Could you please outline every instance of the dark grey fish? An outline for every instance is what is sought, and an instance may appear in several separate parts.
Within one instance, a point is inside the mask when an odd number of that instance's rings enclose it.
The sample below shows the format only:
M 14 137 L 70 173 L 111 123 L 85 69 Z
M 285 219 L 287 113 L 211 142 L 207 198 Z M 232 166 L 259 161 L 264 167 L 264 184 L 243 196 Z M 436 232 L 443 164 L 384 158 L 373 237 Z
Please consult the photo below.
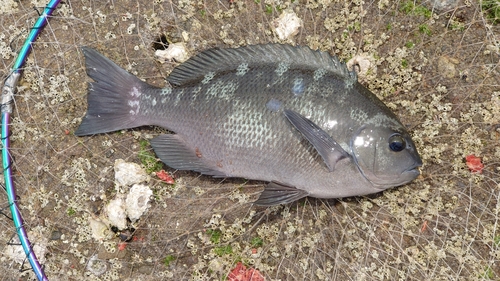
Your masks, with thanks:
M 393 113 L 373 94 L 358 82 L 355 73 L 326 52 L 314 51 L 306 47 L 270 44 L 249 46 L 233 49 L 210 49 L 193 57 L 173 70 L 168 79 L 173 87 L 159 88 L 146 84 L 94 50 L 86 47 L 82 48 L 86 61 L 87 74 L 95 81 L 89 83 L 88 110 L 75 134 L 79 136 L 109 132 L 147 125 L 160 126 L 176 133 L 160 135 L 150 141 L 154 151 L 165 164 L 178 170 L 191 170 L 218 177 L 239 177 L 270 182 L 255 203 L 261 205 L 288 203 L 306 196 L 321 198 L 335 198 L 369 194 L 410 182 L 419 175 L 418 168 L 422 163 L 409 134 Z

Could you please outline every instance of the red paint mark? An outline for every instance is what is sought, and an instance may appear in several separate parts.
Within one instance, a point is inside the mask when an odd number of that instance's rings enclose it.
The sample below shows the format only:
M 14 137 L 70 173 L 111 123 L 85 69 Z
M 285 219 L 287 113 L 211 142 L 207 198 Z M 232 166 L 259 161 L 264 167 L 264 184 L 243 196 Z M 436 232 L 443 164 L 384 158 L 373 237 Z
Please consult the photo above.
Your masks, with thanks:
M 198 147 L 196 147 L 195 150 L 196 155 L 199 159 L 200 158 L 202 157 L 202 153 L 200 151 Z
M 168 184 L 174 184 L 175 182 L 175 181 L 172 176 L 169 175 L 165 170 L 161 170 L 161 171 L 156 172 L 156 176 L 161 180 Z
M 228 276 L 228 280 L 231 281 L 263 281 L 265 280 L 261 273 L 257 270 L 253 268 L 248 268 L 248 269 L 240 262 L 238 262 L 235 268 L 231 270 L 231 271 Z
M 474 173 L 482 173 L 484 166 L 481 162 L 481 158 L 477 157 L 472 154 L 467 156 L 466 157 L 466 163 L 470 171 Z
M 125 250 L 127 243 L 125 242 L 119 242 L 117 246 L 118 250 L 121 251 Z
M 67 129 L 65 129 L 64 132 L 65 135 L 69 135 L 70 133 L 71 132 Z
M 133 241 L 135 242 L 140 241 L 144 241 L 144 237 L 138 237 L 134 236 L 132 240 Z
M 252 254 L 257 254 L 257 249 L 256 248 L 252 248 L 251 252 L 252 250 Z

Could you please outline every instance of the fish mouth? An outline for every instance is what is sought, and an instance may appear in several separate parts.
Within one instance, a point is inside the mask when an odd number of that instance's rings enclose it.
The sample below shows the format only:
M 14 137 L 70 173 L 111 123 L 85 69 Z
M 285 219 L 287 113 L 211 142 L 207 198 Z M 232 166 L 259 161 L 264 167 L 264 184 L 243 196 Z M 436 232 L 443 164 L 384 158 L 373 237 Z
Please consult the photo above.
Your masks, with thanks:
M 422 165 L 423 164 L 421 160 L 419 158 L 419 160 L 415 162 L 415 163 L 402 173 L 402 176 L 408 179 L 407 181 L 399 185 L 401 185 L 405 184 L 413 180 L 420 175 L 420 171 L 419 169 Z
M 408 168 L 405 172 L 412 172 L 417 173 L 417 177 L 420 173 L 420 171 L 419 169 L 423 164 L 422 160 L 419 158 L 413 165 Z
M 397 179 L 379 177 L 374 174 L 370 174 L 373 176 L 370 178 L 366 177 L 366 174 L 363 173 L 365 177 L 373 184 L 374 188 L 378 189 L 381 191 L 394 187 L 404 185 L 412 181 L 420 175 L 420 170 L 418 168 L 422 166 L 422 162 L 420 159 L 417 161 L 407 169 L 403 171 Z
M 407 170 L 402 173 L 409 176 L 412 175 L 413 175 L 413 179 L 410 180 L 410 181 L 419 176 L 420 174 L 420 170 L 417 168 L 421 166 L 417 166 L 417 167 L 410 169 Z

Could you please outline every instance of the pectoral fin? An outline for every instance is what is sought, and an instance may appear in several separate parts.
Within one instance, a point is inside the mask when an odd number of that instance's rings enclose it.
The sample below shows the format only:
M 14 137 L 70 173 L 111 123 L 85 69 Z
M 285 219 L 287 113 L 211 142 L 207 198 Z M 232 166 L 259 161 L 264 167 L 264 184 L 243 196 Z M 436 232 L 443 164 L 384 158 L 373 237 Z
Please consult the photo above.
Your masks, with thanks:
M 270 182 L 265 188 L 261 194 L 258 200 L 253 203 L 256 205 L 265 206 L 269 206 L 281 204 L 285 204 L 293 202 L 307 196 L 309 194 L 302 190 L 292 187 L 287 186 L 276 182 Z
M 290 122 L 313 146 L 318 151 L 331 173 L 334 169 L 337 162 L 344 158 L 349 157 L 349 155 L 332 137 L 313 122 L 305 117 L 294 111 L 290 110 L 284 110 L 284 114 Z

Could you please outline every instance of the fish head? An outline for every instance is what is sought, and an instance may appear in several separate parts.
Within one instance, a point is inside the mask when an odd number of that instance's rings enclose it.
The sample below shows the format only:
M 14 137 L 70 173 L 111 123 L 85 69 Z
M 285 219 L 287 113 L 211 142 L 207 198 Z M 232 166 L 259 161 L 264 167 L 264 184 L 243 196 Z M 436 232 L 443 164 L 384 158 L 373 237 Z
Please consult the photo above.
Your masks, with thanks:
M 400 128 L 394 129 L 390 127 L 384 127 L 371 125 L 367 125 L 360 128 L 351 140 L 350 144 L 353 158 L 358 168 L 365 178 L 373 184 L 373 186 L 382 190 L 392 187 L 402 185 L 411 181 L 419 175 L 418 167 L 422 166 L 422 161 L 410 136 L 404 129 Z

